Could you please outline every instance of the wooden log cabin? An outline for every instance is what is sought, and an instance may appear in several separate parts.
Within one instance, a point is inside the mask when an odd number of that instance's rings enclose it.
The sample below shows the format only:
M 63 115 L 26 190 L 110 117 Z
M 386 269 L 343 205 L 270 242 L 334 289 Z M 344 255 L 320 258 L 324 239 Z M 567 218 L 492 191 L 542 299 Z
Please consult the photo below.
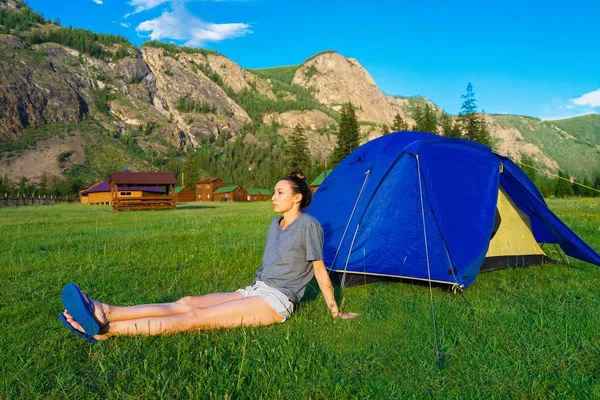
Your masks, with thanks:
M 224 184 L 222 180 L 218 178 L 204 178 L 196 181 L 196 197 L 197 201 L 215 201 L 213 193 L 220 188 L 224 187 Z
M 93 191 L 91 190 L 102 184 L 105 182 L 107 183 L 106 185 L 107 191 L 108 193 L 109 191 L 108 185 L 108 180 L 107 180 L 103 182 L 102 180 L 98 180 L 88 187 L 79 191 L 78 194 L 79 200 L 81 204 L 100 204 L 102 203 L 98 203 L 94 202 L 94 195 L 90 195 L 93 193 L 97 193 Z M 92 202 L 90 203 L 90 199 L 92 199 Z
M 269 190 L 265 189 L 247 189 L 248 196 L 247 197 L 247 201 L 263 201 L 270 200 L 272 196 L 272 194 Z
M 175 209 L 176 205 L 175 191 L 176 179 L 172 173 L 166 172 L 115 172 L 110 175 L 109 183 L 111 195 L 112 211 L 135 210 Z M 151 192 L 161 190 L 162 193 Z M 137 196 L 138 192 L 142 195 Z M 120 190 L 126 188 L 129 190 Z
M 186 186 L 177 186 L 175 189 L 175 194 L 176 202 L 192 202 L 196 201 L 196 193 Z
M 103 181 L 99 181 L 87 188 L 79 192 L 79 196 L 81 204 L 100 205 L 112 205 L 112 195 L 110 187 L 109 179 Z M 159 187 L 151 186 L 127 186 L 119 185 L 117 192 L 117 196 L 127 198 L 137 198 L 161 195 L 165 193 L 164 190 Z
M 219 201 L 230 202 L 237 201 L 235 202 L 242 201 L 247 201 L 248 192 L 240 186 L 228 186 L 226 187 L 222 187 L 216 190 L 213 194 L 214 201 Z

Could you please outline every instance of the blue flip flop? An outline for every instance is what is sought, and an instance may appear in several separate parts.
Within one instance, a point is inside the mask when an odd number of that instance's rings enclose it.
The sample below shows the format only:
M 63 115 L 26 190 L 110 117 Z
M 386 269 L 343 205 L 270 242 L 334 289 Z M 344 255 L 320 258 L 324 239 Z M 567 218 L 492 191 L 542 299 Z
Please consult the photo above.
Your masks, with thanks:
M 75 321 L 81 325 L 85 332 L 85 335 L 90 337 L 100 333 L 101 326 L 94 317 L 92 301 L 83 293 L 82 293 L 77 285 L 73 283 L 69 283 L 63 287 L 62 294 L 62 301 L 65 308 Z
M 58 316 L 61 321 L 71 332 L 75 334 L 80 338 L 87 341 L 88 342 L 94 344 L 98 343 L 98 340 L 94 339 L 93 337 L 89 336 L 84 333 L 77 330 L 69 323 L 65 316 L 61 313 Z

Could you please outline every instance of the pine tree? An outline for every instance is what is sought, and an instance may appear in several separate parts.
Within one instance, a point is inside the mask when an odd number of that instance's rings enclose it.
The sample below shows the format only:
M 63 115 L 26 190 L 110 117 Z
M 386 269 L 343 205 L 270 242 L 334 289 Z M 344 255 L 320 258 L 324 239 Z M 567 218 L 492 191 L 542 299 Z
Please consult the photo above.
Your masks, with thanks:
M 589 178 L 585 177 L 582 182 L 577 179 L 573 179 L 572 188 L 573 192 L 575 196 L 584 197 L 589 197 L 590 195 L 590 190 L 586 188 L 589 187 L 590 183 Z
M 491 144 L 491 138 L 484 121 L 478 113 L 477 110 L 475 95 L 473 91 L 473 85 L 469 82 L 466 89 L 466 93 L 460 97 L 464 100 L 461 106 L 461 110 L 459 113 L 459 119 L 465 138 L 471 140 L 490 146 Z
M 416 123 L 415 128 L 416 131 L 435 133 L 437 133 L 437 125 L 438 121 L 433 108 L 430 104 L 426 103 L 424 107 L 417 106 L 414 118 Z
M 434 108 L 430 104 L 426 104 L 424 108 L 424 125 L 423 127 L 426 132 L 434 133 L 438 133 L 438 120 Z
M 477 130 L 477 134 L 476 141 L 491 147 L 493 143 L 492 144 L 492 139 L 487 126 L 483 117 L 486 111 L 482 110 L 482 112 L 478 114 L 478 119 L 479 129 Z
M 2 187 L 1 191 L 0 196 L 4 196 L 6 194 L 10 195 L 12 192 L 12 183 L 9 179 L 7 175 L 8 174 L 5 174 L 2 180 Z
M 558 178 L 556 182 L 554 194 L 558 197 L 563 197 L 572 196 L 573 192 L 572 185 L 570 181 L 570 177 L 568 173 L 559 170 Z
M 412 114 L 412 116 L 415 121 L 415 125 L 411 128 L 407 129 L 409 130 L 414 131 L 420 131 L 420 129 L 419 128 L 423 120 L 423 112 L 420 106 L 418 105 L 413 109 Z
M 197 159 L 193 150 L 189 149 L 187 152 L 184 164 L 183 170 L 184 178 L 186 185 L 194 185 L 196 181 L 202 178 L 200 169 L 198 165 Z
M 440 120 L 440 127 L 441 131 L 440 133 L 446 137 L 454 138 L 458 138 L 462 137 L 458 124 L 452 121 L 452 119 L 449 114 L 443 111 Z
M 594 176 L 593 186 L 595 189 L 600 190 L 600 172 L 596 173 L 595 178 Z
M 538 178 L 537 171 L 530 167 L 528 166 L 534 166 L 534 160 L 530 157 L 526 156 L 522 156 L 521 159 L 521 168 L 531 180 L 533 183 L 537 185 Z
M 304 171 L 308 171 L 310 164 L 310 155 L 308 149 L 308 142 L 305 134 L 299 124 L 297 124 L 290 137 L 288 150 L 289 164 L 291 170 L 299 169 Z
M 402 117 L 399 113 L 397 113 L 394 118 L 394 120 L 392 126 L 395 132 L 401 131 L 405 131 L 409 128 L 407 123 Z
M 19 182 L 18 188 L 19 196 L 25 196 L 27 180 L 24 176 L 22 176 Z
M 359 129 L 354 107 L 351 103 L 347 103 L 342 107 L 341 114 L 341 122 L 339 128 L 337 145 L 332 156 L 333 162 L 334 165 L 338 163 L 359 146 Z
M 38 190 L 39 195 L 40 195 L 44 196 L 48 194 L 48 185 L 47 176 L 45 172 L 44 172 L 41 178 L 39 186 L 39 192 Z

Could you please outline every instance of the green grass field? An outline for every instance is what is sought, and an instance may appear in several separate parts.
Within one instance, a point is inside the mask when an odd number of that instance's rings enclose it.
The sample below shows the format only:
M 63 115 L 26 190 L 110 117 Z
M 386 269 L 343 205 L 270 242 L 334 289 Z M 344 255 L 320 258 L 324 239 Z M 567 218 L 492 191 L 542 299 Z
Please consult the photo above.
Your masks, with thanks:
M 186 295 L 235 290 L 248 284 L 261 260 L 267 227 L 273 214 L 268 203 L 188 205 L 173 211 L 112 213 L 108 207 L 77 205 L 41 206 L 0 209 L 0 347 L 0 398 L 269 398 L 534 398 L 600 398 L 600 268 L 579 262 L 506 270 L 483 274 L 461 296 L 439 287 L 433 290 L 440 345 L 444 356 L 444 369 L 438 369 L 435 358 L 428 287 L 406 283 L 377 283 L 343 290 L 338 299 L 345 310 L 363 314 L 355 320 L 332 320 L 314 284 L 292 318 L 287 323 L 266 327 L 189 333 L 158 337 L 116 338 L 93 346 L 79 340 L 61 325 L 56 315 L 61 311 L 60 288 L 71 280 L 102 301 L 123 305 L 171 301 Z M 594 248 L 600 249 L 600 199 L 550 200 L 550 207 Z

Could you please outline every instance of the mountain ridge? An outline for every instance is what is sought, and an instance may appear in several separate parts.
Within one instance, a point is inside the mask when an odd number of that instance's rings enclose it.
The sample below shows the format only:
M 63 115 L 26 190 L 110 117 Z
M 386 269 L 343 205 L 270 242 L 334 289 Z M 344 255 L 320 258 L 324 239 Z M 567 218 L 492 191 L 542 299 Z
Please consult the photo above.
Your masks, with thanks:
M 109 147 L 114 152 L 131 155 L 130 163 L 149 169 L 163 169 L 181 162 L 188 151 L 211 151 L 217 155 L 224 150 L 211 147 L 220 138 L 228 137 L 230 142 L 239 137 L 246 145 L 285 148 L 285 141 L 298 125 L 308 135 L 310 153 L 318 160 L 326 160 L 335 146 L 341 104 L 352 102 L 356 107 L 360 125 L 361 143 L 383 135 L 384 125 L 390 126 L 396 113 L 413 126 L 412 110 L 419 105 L 428 104 L 441 114 L 440 108 L 424 97 L 391 96 L 384 93 L 358 61 L 330 50 L 317 53 L 298 65 L 246 70 L 225 56 L 212 50 L 187 48 L 156 42 L 147 42 L 139 49 L 118 37 L 96 35 L 95 47 L 75 49 L 80 38 L 95 37 L 87 31 L 63 28 L 48 21 L 40 23 L 28 14 L 15 24 L 15 14 L 24 13 L 22 3 L 12 0 L 0 0 L 0 21 L 1 31 L 10 33 L 0 35 L 0 74 L 7 83 L 0 90 L 0 165 L 4 174 L 12 180 L 22 177 L 38 182 L 42 177 L 33 164 L 29 170 L 15 167 L 30 164 L 19 160 L 26 152 L 28 159 L 45 160 L 45 172 L 56 177 L 69 176 L 71 169 L 90 180 L 104 174 L 108 168 L 119 169 L 126 165 L 111 162 L 109 157 L 99 157 L 93 153 Z M 600 168 L 600 116 L 556 121 L 543 121 L 533 117 L 492 114 L 484 114 L 484 119 L 496 144 L 496 150 L 518 161 L 524 156 L 553 173 L 562 169 L 579 178 L 592 178 Z M 82 136 L 83 152 L 78 148 L 70 149 L 65 138 L 74 130 L 92 126 L 85 121 L 95 121 L 90 134 Z M 238 168 L 246 171 L 251 181 L 255 172 L 264 167 L 249 157 Z M 212 173 L 230 168 L 221 157 L 220 168 L 205 172 Z M 61 32 L 61 36 L 46 36 L 48 30 Z M 93 160 L 106 159 L 110 165 L 102 166 Z M 45 142 L 52 134 L 61 140 Z M 63 40 L 67 45 L 44 40 Z M 12 13 L 13 22 L 4 16 Z M 36 158 L 27 152 L 39 153 Z

